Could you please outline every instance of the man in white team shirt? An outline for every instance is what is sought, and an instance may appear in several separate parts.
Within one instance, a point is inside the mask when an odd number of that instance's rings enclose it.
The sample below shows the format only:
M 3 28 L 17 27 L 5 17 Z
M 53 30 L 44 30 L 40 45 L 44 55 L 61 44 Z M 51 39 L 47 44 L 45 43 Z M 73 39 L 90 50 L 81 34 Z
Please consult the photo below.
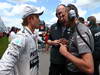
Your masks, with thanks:
M 35 7 L 26 6 L 24 9 L 24 15 L 22 19 L 23 19 L 23 24 L 22 22 L 23 28 L 23 30 L 18 32 L 15 39 L 12 40 L 5 52 L 2 57 L 0 61 L 0 75 L 38 75 L 39 61 L 38 53 L 36 47 L 36 43 L 34 37 L 34 33 L 33 33 L 35 29 L 39 28 L 39 22 L 40 24 L 39 16 L 42 15 L 43 11 L 42 11 L 39 9 L 38 9 Z

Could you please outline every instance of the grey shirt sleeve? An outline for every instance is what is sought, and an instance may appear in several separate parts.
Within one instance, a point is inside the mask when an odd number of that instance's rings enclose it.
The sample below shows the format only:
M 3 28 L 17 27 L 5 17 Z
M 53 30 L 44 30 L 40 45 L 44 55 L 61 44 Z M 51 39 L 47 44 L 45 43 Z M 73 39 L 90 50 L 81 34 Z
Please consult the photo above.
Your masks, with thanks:
M 87 44 L 83 41 L 79 34 L 77 33 L 76 39 L 78 51 L 79 51 L 79 54 L 88 53 L 92 52 L 91 51 Z M 91 45 L 90 40 L 90 33 L 88 32 L 88 28 L 83 29 L 85 28 L 84 27 L 79 29 L 80 33 L 82 36 L 87 42 L 91 47 L 90 43 Z

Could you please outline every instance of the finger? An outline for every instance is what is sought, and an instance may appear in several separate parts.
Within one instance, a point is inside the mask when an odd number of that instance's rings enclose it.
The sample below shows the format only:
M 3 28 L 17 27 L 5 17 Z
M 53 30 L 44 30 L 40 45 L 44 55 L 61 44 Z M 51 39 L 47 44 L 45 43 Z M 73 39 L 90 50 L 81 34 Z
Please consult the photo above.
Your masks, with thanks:
M 65 47 L 68 46 L 64 44 Z
M 64 45 L 61 43 L 60 43 L 59 42 L 60 46 Z

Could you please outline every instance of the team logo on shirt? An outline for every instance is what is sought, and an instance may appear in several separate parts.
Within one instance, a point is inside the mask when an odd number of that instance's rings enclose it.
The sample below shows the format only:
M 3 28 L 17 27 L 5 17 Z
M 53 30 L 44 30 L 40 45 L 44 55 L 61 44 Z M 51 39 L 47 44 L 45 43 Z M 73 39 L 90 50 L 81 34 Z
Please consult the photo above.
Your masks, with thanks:
M 35 67 L 36 65 L 38 68 L 39 63 L 39 59 L 37 50 L 35 50 L 35 51 L 30 53 L 30 60 L 31 58 L 30 63 L 30 69 Z

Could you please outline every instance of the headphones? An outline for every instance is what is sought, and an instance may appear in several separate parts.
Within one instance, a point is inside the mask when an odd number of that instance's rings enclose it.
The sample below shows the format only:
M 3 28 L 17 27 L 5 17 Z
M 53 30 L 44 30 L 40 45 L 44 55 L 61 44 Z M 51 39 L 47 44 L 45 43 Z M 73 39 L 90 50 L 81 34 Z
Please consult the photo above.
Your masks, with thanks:
M 68 15 L 69 20 L 72 20 L 79 17 L 78 12 L 78 10 L 76 6 L 72 4 L 68 4 L 67 6 L 69 10 Z
M 77 16 L 75 10 L 70 10 L 68 14 L 69 21 L 70 20 L 72 20 L 76 18 Z
M 78 16 L 78 11 L 75 5 L 71 4 L 69 4 L 66 6 L 62 4 L 60 4 L 66 8 L 67 6 L 69 8 L 68 15 L 68 19 L 71 20 L 75 20 L 73 19 L 78 18 L 79 14 Z M 58 17 L 57 13 L 56 12 L 56 17 Z

